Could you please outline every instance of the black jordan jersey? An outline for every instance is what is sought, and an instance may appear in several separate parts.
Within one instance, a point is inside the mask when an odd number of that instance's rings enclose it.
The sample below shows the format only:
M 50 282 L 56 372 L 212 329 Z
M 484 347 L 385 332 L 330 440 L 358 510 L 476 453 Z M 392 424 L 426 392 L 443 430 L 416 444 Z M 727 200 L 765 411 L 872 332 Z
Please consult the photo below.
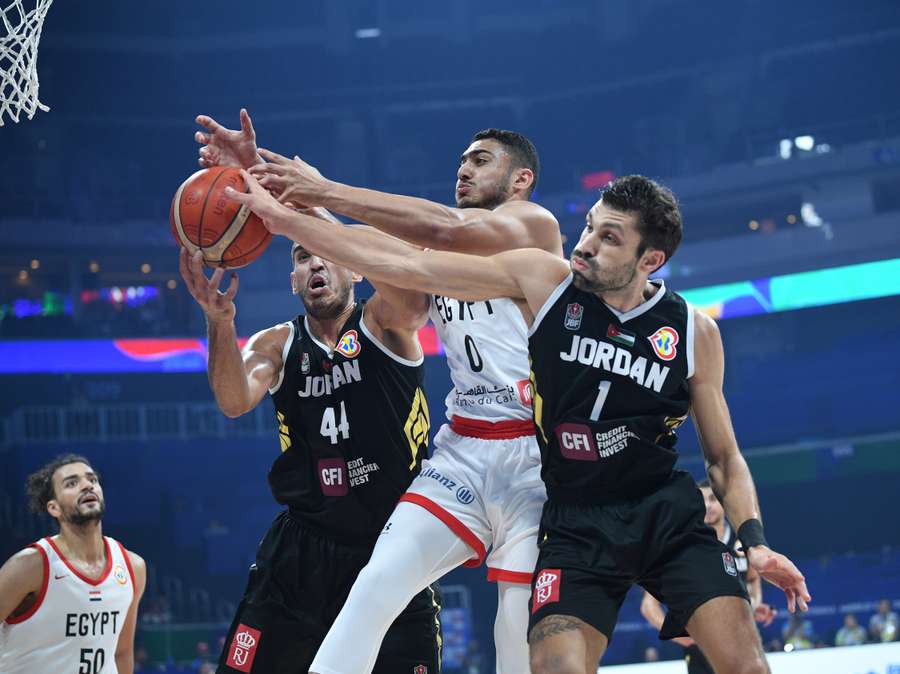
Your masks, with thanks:
M 542 455 L 542 474 L 551 501 L 600 504 L 641 497 L 669 477 L 677 458 L 675 429 L 683 422 L 690 409 L 688 379 L 693 373 L 693 313 L 684 300 L 656 280 L 657 292 L 648 300 L 624 314 L 606 305 L 597 295 L 577 289 L 570 275 L 553 293 L 536 317 L 529 338 L 534 413 Z
M 269 472 L 269 483 L 276 501 L 291 508 L 292 514 L 332 537 L 363 542 L 376 538 L 397 502 L 419 471 L 422 459 L 427 457 L 430 421 L 422 384 L 424 376 L 423 358 L 414 362 L 400 358 L 373 337 L 362 322 L 364 301 L 359 303 L 341 330 L 334 352 L 313 337 L 304 316 L 294 318 L 284 352 L 284 368 L 271 392 L 276 411 L 282 452 Z

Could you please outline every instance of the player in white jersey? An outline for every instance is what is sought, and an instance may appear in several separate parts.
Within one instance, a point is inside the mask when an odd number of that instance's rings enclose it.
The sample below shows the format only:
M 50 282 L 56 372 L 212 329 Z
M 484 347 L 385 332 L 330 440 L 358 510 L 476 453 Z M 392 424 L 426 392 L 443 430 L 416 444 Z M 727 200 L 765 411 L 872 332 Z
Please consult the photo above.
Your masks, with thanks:
M 477 566 L 486 560 L 489 580 L 498 582 L 499 601 L 495 630 L 498 673 L 521 674 L 528 671 L 527 631 L 529 587 L 537 554 L 536 538 L 545 492 L 540 476 L 540 459 L 532 422 L 525 320 L 515 302 L 505 299 L 474 303 L 434 296 L 430 312 L 446 352 L 454 387 L 447 398 L 447 420 L 435 438 L 434 452 L 391 516 L 366 568 L 362 571 L 343 609 L 321 647 L 310 671 L 322 674 L 370 672 L 386 629 L 415 593 L 459 565 Z M 198 133 L 201 166 L 229 163 L 250 167 L 262 156 L 270 163 L 253 169 L 268 190 L 295 205 L 331 210 L 422 247 L 485 255 L 531 246 L 562 256 L 560 227 L 551 213 L 528 200 L 538 179 L 539 161 L 533 144 L 521 134 L 494 129 L 479 132 L 459 159 L 455 209 L 421 199 L 356 188 L 329 181 L 297 157 L 293 161 L 257 147 L 248 115 L 241 111 L 242 131 L 228 131 L 206 116 L 197 119 L 211 133 Z
M 101 523 L 105 507 L 99 477 L 85 458 L 71 453 L 55 459 L 30 476 L 27 485 L 32 507 L 36 512 L 47 512 L 59 523 L 59 534 L 41 539 L 11 557 L 0 569 L 0 642 L 0 673 L 7 674 L 65 673 L 100 674 L 132 674 L 134 669 L 134 635 L 138 605 L 145 586 L 146 567 L 143 559 L 112 538 L 103 536 Z

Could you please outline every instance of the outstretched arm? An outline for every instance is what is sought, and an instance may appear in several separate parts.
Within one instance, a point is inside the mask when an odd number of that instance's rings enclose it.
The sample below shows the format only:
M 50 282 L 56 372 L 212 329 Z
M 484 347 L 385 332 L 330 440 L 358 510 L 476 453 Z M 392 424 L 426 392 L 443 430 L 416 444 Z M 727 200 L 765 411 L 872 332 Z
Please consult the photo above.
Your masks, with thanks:
M 261 148 L 260 155 L 268 162 L 253 167 L 251 171 L 267 189 L 273 192 L 280 200 L 319 206 L 373 226 L 384 232 L 420 246 L 443 250 L 482 255 L 489 255 L 518 248 L 539 248 L 561 256 L 562 248 L 558 222 L 550 212 L 537 204 L 522 200 L 510 201 L 492 210 L 477 208 L 453 208 L 420 198 L 390 194 L 346 185 L 325 179 L 317 170 L 295 155 L 293 160 Z
M 247 343 L 242 353 L 238 346 L 234 320 L 236 312 L 234 301 L 238 288 L 238 274 L 233 273 L 227 291 L 218 290 L 225 271 L 218 268 L 209 279 L 205 276 L 202 264 L 202 253 L 198 252 L 191 257 L 183 247 L 180 252 L 180 271 L 190 293 L 202 308 L 206 316 L 208 336 L 208 379 L 218 405 L 226 416 L 234 418 L 248 412 L 258 404 L 273 385 L 282 367 L 282 351 L 290 329 L 283 324 L 257 333 Z
M 756 491 L 748 466 L 738 447 L 729 413 L 722 389 L 724 376 L 724 355 L 720 334 L 714 320 L 695 310 L 695 373 L 690 382 L 693 417 L 705 458 L 711 487 L 724 507 L 728 520 L 739 527 L 750 520 L 761 520 Z M 765 579 L 781 588 L 786 593 L 789 610 L 793 612 L 797 606 L 805 611 L 810 598 L 803 575 L 788 558 L 773 551 L 765 545 L 756 545 L 742 538 L 750 565 Z
M 300 214 L 280 204 L 248 174 L 243 173 L 251 192 L 242 194 L 227 188 L 226 196 L 249 206 L 274 234 L 284 235 L 299 243 L 312 252 L 363 275 L 376 282 L 474 301 L 503 297 L 527 300 L 535 313 L 555 287 L 568 273 L 568 264 L 560 258 L 543 251 L 528 249 L 507 252 L 490 257 L 481 257 L 456 253 L 419 250 L 405 243 L 364 228 L 337 228 L 323 221 Z

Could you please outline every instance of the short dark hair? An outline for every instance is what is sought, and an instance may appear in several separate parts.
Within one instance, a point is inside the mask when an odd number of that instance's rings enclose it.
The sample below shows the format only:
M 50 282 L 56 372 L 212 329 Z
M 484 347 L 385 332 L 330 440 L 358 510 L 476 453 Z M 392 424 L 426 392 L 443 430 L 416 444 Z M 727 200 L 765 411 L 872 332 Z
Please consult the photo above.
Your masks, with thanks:
M 66 465 L 74 463 L 83 463 L 91 466 L 90 461 L 83 456 L 72 453 L 68 453 L 57 457 L 28 476 L 26 482 L 26 492 L 28 496 L 30 509 L 37 514 L 45 514 L 47 503 L 55 497 L 52 477 L 58 469 Z
M 603 189 L 601 197 L 603 204 L 618 211 L 627 212 L 635 212 L 638 216 L 638 230 L 641 236 L 641 244 L 638 251 L 639 255 L 649 248 L 663 251 L 667 261 L 673 256 L 681 241 L 683 234 L 682 217 L 677 199 L 670 189 L 644 176 L 638 175 L 628 175 L 613 180 Z
M 537 185 L 540 171 L 540 163 L 537 149 L 529 139 L 523 135 L 512 131 L 493 128 L 489 128 L 478 132 L 472 137 L 472 143 L 479 140 L 494 139 L 504 146 L 511 158 L 513 168 L 527 168 L 532 171 L 534 179 L 527 193 L 529 197 Z

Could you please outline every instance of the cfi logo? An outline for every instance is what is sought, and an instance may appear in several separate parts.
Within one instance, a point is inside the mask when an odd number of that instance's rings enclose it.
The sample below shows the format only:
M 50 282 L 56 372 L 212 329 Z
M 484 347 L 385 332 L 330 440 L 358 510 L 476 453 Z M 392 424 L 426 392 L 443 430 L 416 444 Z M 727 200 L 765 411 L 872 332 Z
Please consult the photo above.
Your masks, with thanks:
M 226 665 L 232 668 L 247 674 L 251 671 L 253 662 L 261 635 L 260 631 L 249 627 L 243 624 L 239 624 L 232 642 Z
M 310 358 L 308 352 L 304 352 L 302 357 L 301 364 L 301 374 L 308 374 L 310 370 Z
M 346 357 L 351 358 L 355 357 L 360 353 L 361 347 L 356 330 L 349 330 L 344 333 L 338 342 L 336 349 L 337 351 Z
M 559 594 L 561 574 L 561 569 L 544 569 L 538 575 L 534 583 L 534 588 L 532 614 L 545 604 L 559 601 Z
M 661 360 L 670 361 L 676 357 L 677 353 L 676 346 L 679 342 L 679 336 L 676 330 L 667 326 L 658 329 L 655 333 L 648 338 L 656 354 Z
M 117 564 L 114 569 L 113 574 L 116 581 L 121 585 L 126 585 L 128 578 L 125 569 L 121 565 Z
M 465 487 L 459 487 L 456 493 L 456 497 L 459 502 L 464 505 L 470 504 L 474 501 L 475 497 L 473 492 L 469 488 Z
M 583 306 L 578 303 L 571 303 L 567 305 L 564 323 L 565 328 L 572 330 L 578 330 L 581 326 L 583 311 Z

